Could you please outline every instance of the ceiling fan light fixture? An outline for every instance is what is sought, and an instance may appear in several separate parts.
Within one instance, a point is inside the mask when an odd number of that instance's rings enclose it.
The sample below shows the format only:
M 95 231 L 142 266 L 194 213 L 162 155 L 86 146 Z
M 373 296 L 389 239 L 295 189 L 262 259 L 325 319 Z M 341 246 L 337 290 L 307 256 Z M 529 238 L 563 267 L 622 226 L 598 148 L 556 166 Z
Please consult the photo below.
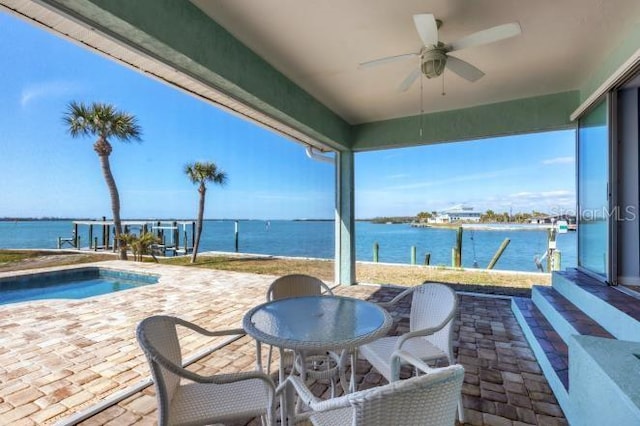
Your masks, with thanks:
M 439 40 L 438 30 L 443 23 L 432 14 L 423 13 L 413 15 L 413 19 L 416 30 L 422 42 L 422 47 L 419 52 L 402 54 L 360 63 L 358 67 L 365 68 L 377 65 L 418 57 L 420 58 L 419 68 L 414 68 L 401 83 L 397 91 L 406 92 L 419 77 L 421 73 L 430 79 L 436 78 L 443 75 L 445 67 L 458 76 L 472 83 L 482 78 L 485 74 L 473 65 L 455 56 L 448 55 L 460 50 L 492 43 L 520 35 L 522 30 L 518 22 L 514 22 L 493 27 L 470 34 L 452 43 L 445 43 Z
M 428 78 L 435 78 L 439 76 L 443 73 L 447 60 L 446 51 L 443 49 L 436 48 L 431 50 L 424 52 L 422 59 L 421 69 L 423 74 Z

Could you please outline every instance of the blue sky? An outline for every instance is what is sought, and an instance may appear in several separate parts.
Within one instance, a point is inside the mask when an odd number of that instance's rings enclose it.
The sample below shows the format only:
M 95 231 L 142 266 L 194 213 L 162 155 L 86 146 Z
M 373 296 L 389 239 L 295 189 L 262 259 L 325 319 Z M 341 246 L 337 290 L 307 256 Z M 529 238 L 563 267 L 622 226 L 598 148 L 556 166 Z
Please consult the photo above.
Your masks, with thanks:
M 206 218 L 257 218 L 261 219 L 332 218 L 334 209 L 334 171 L 331 165 L 306 158 L 303 146 L 263 129 L 9 15 L 0 12 L 0 50 L 3 56 L 0 78 L 0 217 L 110 217 L 110 200 L 93 147 L 94 138 L 71 139 L 61 120 L 69 101 L 106 102 L 137 116 L 143 131 L 143 143 L 125 144 L 113 140 L 112 168 L 121 195 L 122 218 L 189 218 L 195 216 L 198 193 L 183 173 L 184 164 L 195 161 L 213 161 L 228 174 L 229 182 L 224 188 L 212 187 L 207 195 Z M 524 211 L 575 208 L 574 132 L 559 132 L 356 154 L 356 218 L 414 214 L 424 210 L 439 210 L 461 202 L 482 209 Z

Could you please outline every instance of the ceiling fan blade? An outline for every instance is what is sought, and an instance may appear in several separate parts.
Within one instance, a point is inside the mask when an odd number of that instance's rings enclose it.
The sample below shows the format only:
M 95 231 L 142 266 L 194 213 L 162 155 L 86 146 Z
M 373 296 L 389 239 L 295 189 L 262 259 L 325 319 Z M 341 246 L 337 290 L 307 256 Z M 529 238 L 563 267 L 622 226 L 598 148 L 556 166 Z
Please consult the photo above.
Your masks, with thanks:
M 420 75 L 421 71 L 419 67 L 417 67 L 408 75 L 398 87 L 398 91 L 403 92 L 407 91 L 410 87 Z
M 417 14 L 413 15 L 414 23 L 417 31 L 424 45 L 431 45 L 438 46 L 438 30 L 436 20 L 433 14 Z
M 455 57 L 451 56 L 447 56 L 446 67 L 461 77 L 471 82 L 474 82 L 483 77 L 485 74 L 477 68 L 467 62 Z
M 521 26 L 516 22 L 497 26 L 471 34 L 449 45 L 449 51 L 455 51 L 464 49 L 469 47 L 487 44 L 515 36 L 521 34 Z
M 399 61 L 408 59 L 420 56 L 416 53 L 411 53 L 409 54 L 404 54 L 387 57 L 374 60 L 361 63 L 357 66 L 360 68 L 367 68 L 376 66 L 381 65 L 387 63 Z

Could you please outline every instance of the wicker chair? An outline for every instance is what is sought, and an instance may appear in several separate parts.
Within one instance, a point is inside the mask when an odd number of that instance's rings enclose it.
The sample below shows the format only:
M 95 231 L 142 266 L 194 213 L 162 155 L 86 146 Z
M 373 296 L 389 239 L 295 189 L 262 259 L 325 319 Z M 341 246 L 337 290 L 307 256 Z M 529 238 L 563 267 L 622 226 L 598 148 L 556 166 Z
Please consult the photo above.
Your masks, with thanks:
M 194 425 L 233 421 L 262 416 L 263 422 L 270 425 L 275 424 L 274 410 L 275 406 L 275 386 L 270 377 L 260 372 L 246 372 L 208 376 L 201 376 L 182 367 L 182 356 L 177 331 L 178 325 L 207 336 L 235 335 L 245 333 L 242 329 L 219 331 L 208 331 L 196 325 L 176 317 L 166 316 L 153 316 L 143 320 L 137 327 L 137 339 L 145 354 L 149 363 L 156 390 L 158 405 L 158 425 Z M 183 378 L 188 379 L 191 383 L 180 383 Z
M 385 337 L 364 345 L 359 348 L 360 355 L 368 360 L 387 380 L 391 380 L 391 357 L 394 351 L 403 350 L 424 361 L 431 361 L 439 359 L 446 359 L 449 364 L 453 364 L 454 360 L 452 348 L 453 322 L 457 306 L 457 296 L 451 288 L 442 284 L 428 283 L 415 287 L 409 288 L 390 301 L 379 305 L 387 308 L 392 306 L 405 297 L 412 293 L 412 299 L 410 315 L 410 331 L 404 335 Z
M 277 300 L 292 297 L 309 296 L 325 294 L 333 295 L 332 290 L 320 279 L 308 275 L 300 274 L 290 274 L 278 278 L 274 280 L 267 291 L 267 301 Z
M 368 360 L 370 364 L 388 380 L 392 381 L 398 378 L 393 376 L 392 355 L 397 351 L 402 350 L 425 362 L 430 362 L 438 360 L 446 360 L 449 365 L 455 362 L 452 348 L 453 328 L 454 317 L 457 309 L 457 296 L 451 288 L 443 284 L 428 283 L 405 290 L 389 302 L 379 304 L 386 308 L 392 306 L 411 293 L 412 297 L 410 316 L 410 331 L 404 335 L 385 337 L 359 347 L 359 355 Z M 459 404 L 459 419 L 463 419 L 462 405 Z
M 316 398 L 298 377 L 292 376 L 287 379 L 300 398 L 311 410 L 307 415 L 309 420 L 316 426 L 341 426 L 348 425 L 385 426 L 389 425 L 400 426 L 450 426 L 455 423 L 456 405 L 460 396 L 464 373 L 462 365 L 455 365 L 433 369 L 405 352 L 400 351 L 395 354 L 393 363 L 399 371 L 400 360 L 411 363 L 418 369 L 427 373 L 405 380 L 395 381 L 383 386 L 368 389 L 325 401 Z M 292 392 L 288 391 L 288 398 L 293 397 Z
M 268 302 L 271 301 L 294 297 L 321 295 L 333 295 L 332 290 L 322 281 L 318 278 L 302 274 L 291 274 L 280 277 L 273 281 L 267 291 L 266 297 Z M 270 371 L 273 350 L 273 346 L 270 346 L 268 351 L 267 368 L 268 375 Z M 318 354 L 304 354 L 310 357 L 318 358 Z M 305 374 L 305 366 L 298 365 L 298 369 L 302 369 Z

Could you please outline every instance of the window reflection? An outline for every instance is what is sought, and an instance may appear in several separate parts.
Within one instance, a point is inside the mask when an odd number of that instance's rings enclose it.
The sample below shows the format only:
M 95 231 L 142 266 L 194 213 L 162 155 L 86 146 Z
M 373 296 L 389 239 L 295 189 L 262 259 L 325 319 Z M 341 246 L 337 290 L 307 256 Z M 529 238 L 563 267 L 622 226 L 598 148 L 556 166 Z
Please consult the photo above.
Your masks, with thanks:
M 578 137 L 578 200 L 579 212 L 578 243 L 578 263 L 581 267 L 606 277 L 607 272 L 608 252 L 608 233 L 609 205 L 607 193 L 609 153 L 608 146 L 609 134 L 607 122 L 607 102 L 603 101 L 594 109 L 583 117 L 580 121 Z

